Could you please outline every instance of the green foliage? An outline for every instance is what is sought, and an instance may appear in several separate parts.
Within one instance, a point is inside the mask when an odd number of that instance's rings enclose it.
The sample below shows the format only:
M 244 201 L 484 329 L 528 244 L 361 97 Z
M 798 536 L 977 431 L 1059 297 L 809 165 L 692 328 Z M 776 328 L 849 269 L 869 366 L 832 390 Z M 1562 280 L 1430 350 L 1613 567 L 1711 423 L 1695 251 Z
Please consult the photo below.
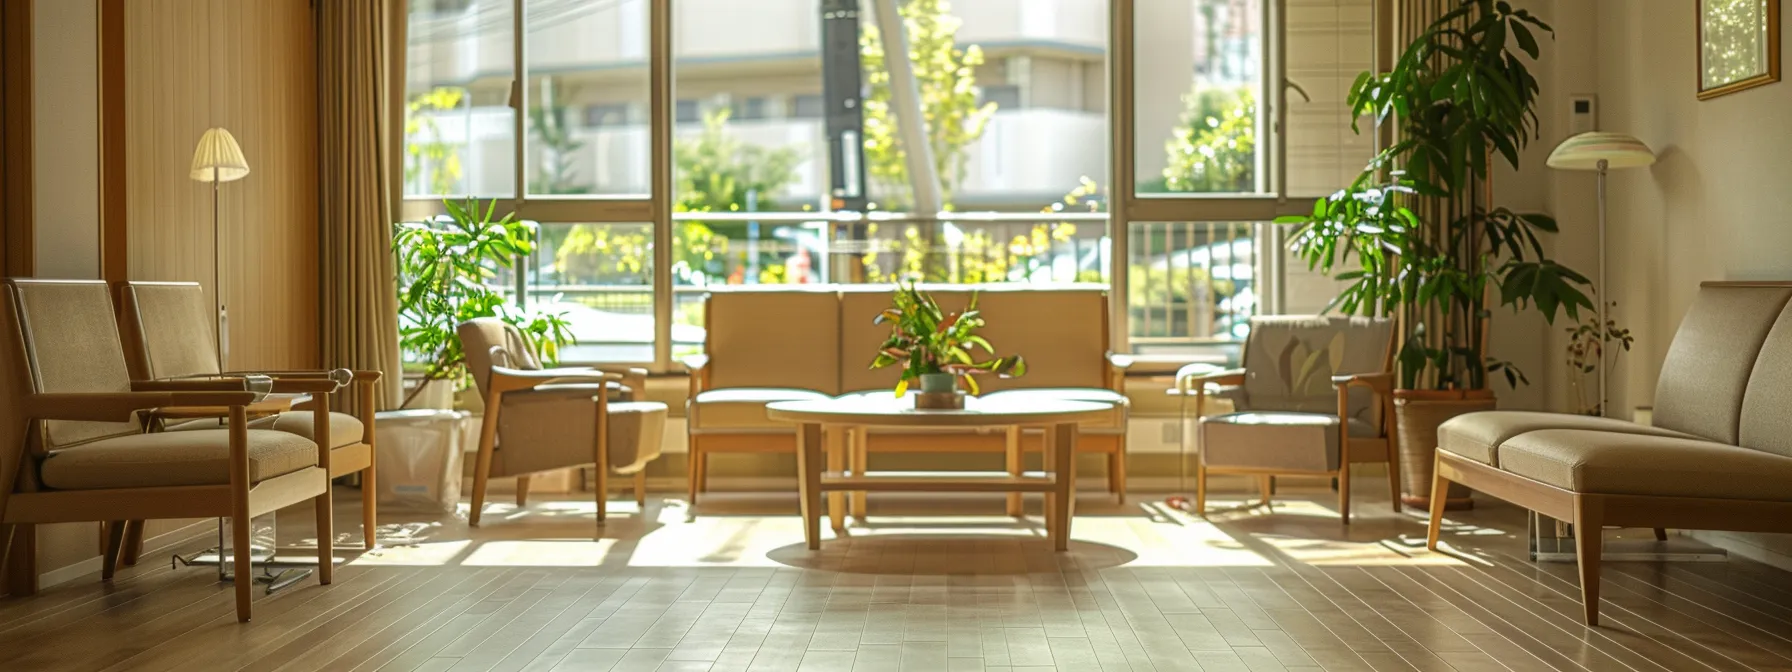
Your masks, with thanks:
M 650 284 L 651 237 L 648 227 L 622 224 L 580 224 L 572 226 L 555 251 L 555 267 L 563 284 Z M 674 276 L 687 278 L 693 271 L 705 271 L 726 257 L 729 241 L 702 223 L 682 222 L 674 227 L 673 240 Z
M 447 194 L 455 190 L 462 175 L 462 164 L 455 145 L 442 140 L 434 113 L 457 110 L 466 96 L 466 90 L 458 87 L 439 87 L 427 92 L 414 96 L 407 102 L 404 126 L 405 148 L 404 178 L 407 184 L 428 172 L 427 179 L 431 194 Z
M 1524 378 L 1511 364 L 1487 357 L 1485 338 L 1490 292 L 1498 291 L 1498 304 L 1517 311 L 1534 306 L 1552 323 L 1559 311 L 1578 321 L 1580 308 L 1591 308 L 1586 277 L 1548 258 L 1538 235 L 1557 231 L 1552 217 L 1491 206 L 1490 183 L 1495 156 L 1517 169 L 1519 152 L 1539 131 L 1535 110 L 1538 85 L 1511 44 L 1533 60 L 1539 55 L 1535 31 L 1552 32 L 1548 25 L 1526 11 L 1496 0 L 1463 0 L 1406 47 L 1389 72 L 1359 74 L 1348 95 L 1353 119 L 1366 115 L 1397 124 L 1400 140 L 1376 156 L 1348 188 L 1316 202 L 1311 215 L 1277 219 L 1295 225 L 1290 245 L 1312 268 L 1349 283 L 1331 306 L 1351 314 L 1404 314 L 1410 329 L 1399 355 L 1402 388 L 1485 389 L 1488 372 L 1500 373 L 1514 386 Z
M 979 104 L 975 68 L 985 63 L 979 46 L 957 47 L 957 32 L 962 22 L 951 14 L 950 0 L 907 0 L 900 7 L 924 117 L 944 203 L 949 210 L 953 195 L 964 176 L 969 147 L 980 139 L 997 107 L 994 103 Z M 882 40 L 876 26 L 866 25 L 860 36 L 861 61 L 866 77 L 867 94 L 863 101 L 864 146 L 868 175 L 886 193 L 885 199 L 894 203 L 905 203 L 909 180 L 895 115 L 891 108 L 891 87 Z
M 1228 90 L 1208 88 L 1183 95 L 1185 110 L 1171 140 L 1166 142 L 1166 166 L 1163 170 L 1163 190 L 1171 192 L 1254 192 L 1256 111 L 1254 93 L 1249 89 Z
M 675 212 L 738 212 L 746 205 L 748 193 L 757 193 L 759 209 L 775 211 L 776 205 L 771 198 L 796 181 L 796 168 L 801 162 L 800 152 L 794 147 L 769 148 L 739 140 L 726 129 L 732 110 L 724 107 L 705 114 L 703 132 L 695 138 L 680 140 L 674 144 Z
M 534 229 L 509 214 L 494 220 L 495 201 L 488 202 L 482 211 L 476 198 L 460 202 L 444 200 L 450 221 L 438 223 L 407 222 L 394 225 L 393 241 L 399 277 L 399 307 L 401 348 L 426 360 L 425 381 L 441 379 L 465 381 L 465 360 L 456 330 L 460 323 L 480 317 L 497 317 L 519 328 L 543 361 L 555 361 L 559 347 L 573 340 L 568 325 L 561 315 L 532 314 L 514 310 L 505 296 L 488 285 L 500 269 L 512 269 L 516 257 L 533 252 Z
M 1602 328 L 1596 315 L 1590 315 L 1565 330 L 1570 339 L 1566 349 L 1565 363 L 1568 367 L 1570 384 L 1574 394 L 1576 412 L 1584 415 L 1603 416 L 1603 400 L 1595 398 L 1589 401 L 1586 379 L 1608 364 L 1614 364 L 1619 356 L 1631 349 L 1634 339 L 1629 329 L 1619 327 L 1615 320 L 1607 319 Z M 1618 349 L 1608 355 L 1607 348 L 1610 343 L 1617 343 Z M 1609 306 L 1614 310 L 1617 304 L 1613 302 Z
M 547 107 L 536 107 L 529 110 L 531 127 L 542 147 L 540 157 L 541 161 L 536 178 L 529 186 L 529 194 L 574 195 L 591 193 L 593 186 L 578 179 L 574 163 L 577 151 L 584 147 L 584 143 L 572 137 L 567 119 L 568 107 L 561 105 Z
M 961 313 L 945 313 L 931 296 L 910 283 L 896 286 L 892 305 L 874 318 L 874 324 L 891 324 L 891 335 L 881 345 L 869 368 L 877 369 L 899 364 L 904 367 L 895 394 L 902 396 L 911 382 L 926 374 L 949 373 L 959 377 L 973 395 L 979 392 L 974 376 L 992 373 L 1005 378 L 1023 376 L 1027 366 L 1022 356 L 995 357 L 979 362 L 973 354 L 976 348 L 993 357 L 994 350 L 990 343 L 975 332 L 986 324 L 977 308 L 977 297 L 974 293 L 966 310 Z

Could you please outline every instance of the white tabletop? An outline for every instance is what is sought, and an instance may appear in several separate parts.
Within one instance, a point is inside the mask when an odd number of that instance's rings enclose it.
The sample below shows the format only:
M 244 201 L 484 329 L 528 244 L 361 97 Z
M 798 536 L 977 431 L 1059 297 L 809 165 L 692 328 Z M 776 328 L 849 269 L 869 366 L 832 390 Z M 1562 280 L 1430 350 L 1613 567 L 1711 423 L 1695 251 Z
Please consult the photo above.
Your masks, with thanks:
M 1041 398 L 1033 396 L 1012 399 L 967 397 L 964 410 L 915 409 L 912 396 L 897 397 L 892 394 L 858 394 L 834 399 L 775 402 L 767 405 L 767 417 L 773 420 L 796 423 L 814 423 L 869 426 L 968 427 L 1034 425 L 1089 422 L 1101 419 L 1114 410 L 1114 404 L 1102 402 Z

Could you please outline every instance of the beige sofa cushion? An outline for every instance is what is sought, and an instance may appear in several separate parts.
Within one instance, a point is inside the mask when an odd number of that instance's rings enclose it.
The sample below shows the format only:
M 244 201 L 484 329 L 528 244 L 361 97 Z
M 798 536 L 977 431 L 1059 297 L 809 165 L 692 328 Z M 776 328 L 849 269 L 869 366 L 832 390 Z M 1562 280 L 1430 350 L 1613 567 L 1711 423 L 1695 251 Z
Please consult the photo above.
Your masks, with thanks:
M 1739 445 L 1792 458 L 1792 407 L 1792 302 L 1781 312 L 1765 340 L 1749 377 L 1739 421 Z
M 774 421 L 767 418 L 765 408 L 767 404 L 779 401 L 825 400 L 831 397 L 814 391 L 784 388 L 733 388 L 703 391 L 689 401 L 687 407 L 690 431 L 695 434 L 745 431 L 755 433 L 795 433 L 795 426 L 790 423 Z
M 208 485 L 228 485 L 230 464 L 228 430 L 153 433 L 112 438 L 51 452 L 41 464 L 41 480 L 46 486 L 58 489 L 100 489 Z M 267 430 L 248 430 L 249 479 L 255 483 L 317 465 L 316 445 L 310 440 L 290 433 Z
M 1784 501 L 1792 501 L 1792 458 L 1705 440 L 1596 431 L 1559 429 L 1530 432 L 1507 440 L 1498 451 L 1502 470 L 1579 493 Z
M 1438 426 L 1438 448 L 1492 466 L 1499 466 L 1498 447 L 1513 437 L 1538 430 L 1557 429 L 1594 430 L 1683 438 L 1697 438 L 1679 432 L 1616 419 L 1569 414 L 1523 411 L 1485 411 L 1458 416 Z
M 1670 345 L 1657 383 L 1653 421 L 1655 425 L 1723 443 L 1737 444 L 1745 391 L 1765 339 L 1792 295 L 1792 287 L 1708 285 L 1701 288 Z
M 1024 377 L 1006 379 L 988 376 L 978 380 L 984 392 L 1026 388 L 1101 388 L 1107 383 L 1106 291 L 1098 287 L 1055 288 L 1048 290 L 1017 284 L 981 288 L 977 307 L 988 323 L 980 332 L 995 348 L 999 355 L 1021 355 L 1027 360 L 1028 372 Z
M 250 422 L 251 429 L 262 429 L 286 432 L 298 435 L 314 441 L 314 417 L 311 411 L 292 411 L 256 419 Z M 328 446 L 335 448 L 361 442 L 364 437 L 364 424 L 354 415 L 337 412 L 331 412 L 331 430 L 332 440 Z M 228 427 L 224 419 L 196 419 L 165 425 L 164 431 L 220 430 Z
M 1331 471 L 1337 469 L 1340 461 L 1339 418 L 1336 414 L 1285 412 L 1238 412 L 1201 418 L 1199 427 L 1202 459 L 1207 466 L 1305 471 Z M 1375 429 L 1370 423 L 1353 418 L 1349 426 L 1351 437 L 1375 436 Z
M 839 393 L 841 362 L 840 299 L 833 289 L 760 289 L 749 291 L 713 290 L 706 301 L 706 352 L 710 358 L 709 386 L 713 389 L 743 387 L 794 388 L 832 394 Z

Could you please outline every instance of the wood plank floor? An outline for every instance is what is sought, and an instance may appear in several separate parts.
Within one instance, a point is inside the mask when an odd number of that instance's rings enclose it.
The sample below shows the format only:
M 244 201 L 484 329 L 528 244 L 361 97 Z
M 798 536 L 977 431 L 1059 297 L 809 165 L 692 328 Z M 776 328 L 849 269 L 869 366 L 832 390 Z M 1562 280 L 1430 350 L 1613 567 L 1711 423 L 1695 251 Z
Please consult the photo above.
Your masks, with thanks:
M 524 509 L 491 505 L 485 526 L 473 532 L 452 516 L 384 515 L 383 548 L 363 555 L 346 549 L 333 586 L 308 583 L 257 600 L 252 624 L 234 623 L 230 590 L 204 569 L 170 570 L 165 556 L 149 557 L 108 585 L 91 576 L 26 599 L 0 599 L 0 670 L 768 671 L 773 670 L 1402 670 L 1479 672 L 1486 670 L 1792 670 L 1792 575 L 1741 559 L 1711 564 L 1606 563 L 1602 629 L 1582 627 L 1573 565 L 1525 562 L 1521 512 L 1493 505 L 1452 517 L 1448 537 L 1471 561 L 1413 550 L 1392 540 L 1423 534 L 1422 520 L 1361 501 L 1358 523 L 1343 529 L 1319 492 L 1278 503 L 1273 512 L 1240 509 L 1203 522 L 1143 497 L 1127 508 L 1083 498 L 1070 553 L 1051 554 L 1039 526 L 1002 518 L 997 498 L 873 499 L 873 517 L 816 554 L 803 550 L 792 497 L 717 495 L 693 518 L 677 499 L 651 500 L 644 512 L 619 500 L 596 542 L 590 502 L 545 499 Z M 340 544 L 359 538 L 357 492 L 338 492 Z M 282 540 L 306 541 L 309 510 L 282 515 Z M 977 516 L 935 517 L 945 511 L 981 511 Z

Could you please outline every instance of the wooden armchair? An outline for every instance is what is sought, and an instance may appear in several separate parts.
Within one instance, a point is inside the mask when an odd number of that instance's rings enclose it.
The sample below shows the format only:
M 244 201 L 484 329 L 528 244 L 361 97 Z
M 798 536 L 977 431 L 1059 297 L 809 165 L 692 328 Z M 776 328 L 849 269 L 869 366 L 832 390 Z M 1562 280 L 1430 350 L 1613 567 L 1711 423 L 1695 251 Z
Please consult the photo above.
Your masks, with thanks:
M 490 477 L 517 476 L 517 506 L 525 505 L 530 474 L 594 465 L 595 478 L 596 518 L 600 524 L 605 518 L 609 472 L 633 476 L 637 504 L 645 504 L 645 468 L 660 455 L 668 407 L 658 402 L 622 401 L 634 392 L 621 383 L 630 376 L 587 368 L 541 368 L 524 336 L 514 327 L 497 319 L 481 318 L 458 325 L 458 332 L 468 365 L 485 403 L 475 470 L 470 524 L 478 527 Z
M 249 538 L 250 518 L 309 499 L 315 502 L 320 584 L 331 582 L 331 504 L 328 478 L 330 453 L 316 442 L 290 433 L 248 428 L 248 416 L 258 400 L 242 377 L 132 385 L 120 342 L 108 285 L 97 281 L 6 280 L 0 300 L 0 346 L 5 380 L 0 383 L 0 418 L 7 432 L 0 448 L 0 545 L 6 545 L 10 591 L 17 596 L 36 592 L 36 525 L 66 522 L 109 522 L 102 577 L 112 578 L 127 519 L 230 518 L 233 524 L 236 610 L 238 621 L 249 621 L 253 585 Z M 218 409 L 227 419 L 227 429 L 145 434 L 141 411 L 177 407 Z M 337 384 L 326 380 L 275 385 L 310 392 L 325 400 Z M 327 428 L 326 404 L 319 404 L 317 423 Z
M 1272 477 L 1279 475 L 1330 476 L 1338 480 L 1340 518 L 1349 523 L 1350 466 L 1359 462 L 1387 462 L 1393 507 L 1399 511 L 1399 475 L 1392 429 L 1392 363 L 1394 332 L 1391 320 L 1363 318 L 1276 316 L 1253 318 L 1242 358 L 1243 368 L 1187 377 L 1178 382 L 1179 388 L 1194 397 L 1199 436 L 1196 473 L 1196 513 L 1205 516 L 1207 475 L 1219 473 L 1257 476 L 1264 502 L 1272 499 Z M 1205 414 L 1207 396 L 1222 393 L 1233 401 L 1235 412 L 1210 417 Z
M 150 282 L 126 282 L 122 289 L 123 317 L 122 332 L 133 377 L 139 380 L 167 380 L 224 375 L 217 354 L 212 327 L 212 306 L 198 283 Z M 376 545 L 377 511 L 374 388 L 382 373 L 375 371 L 307 371 L 243 372 L 269 376 L 285 383 L 287 388 L 302 387 L 302 381 L 330 380 L 358 385 L 360 408 L 356 414 L 333 412 L 319 416 L 311 410 L 276 413 L 251 418 L 250 428 L 279 430 L 311 439 L 327 435 L 331 453 L 329 477 L 334 478 L 359 473 L 362 477 L 363 546 L 371 550 Z M 184 431 L 221 428 L 219 419 L 163 419 L 156 419 L 162 431 Z M 133 563 L 141 545 L 140 521 L 133 521 L 127 531 L 126 564 Z

